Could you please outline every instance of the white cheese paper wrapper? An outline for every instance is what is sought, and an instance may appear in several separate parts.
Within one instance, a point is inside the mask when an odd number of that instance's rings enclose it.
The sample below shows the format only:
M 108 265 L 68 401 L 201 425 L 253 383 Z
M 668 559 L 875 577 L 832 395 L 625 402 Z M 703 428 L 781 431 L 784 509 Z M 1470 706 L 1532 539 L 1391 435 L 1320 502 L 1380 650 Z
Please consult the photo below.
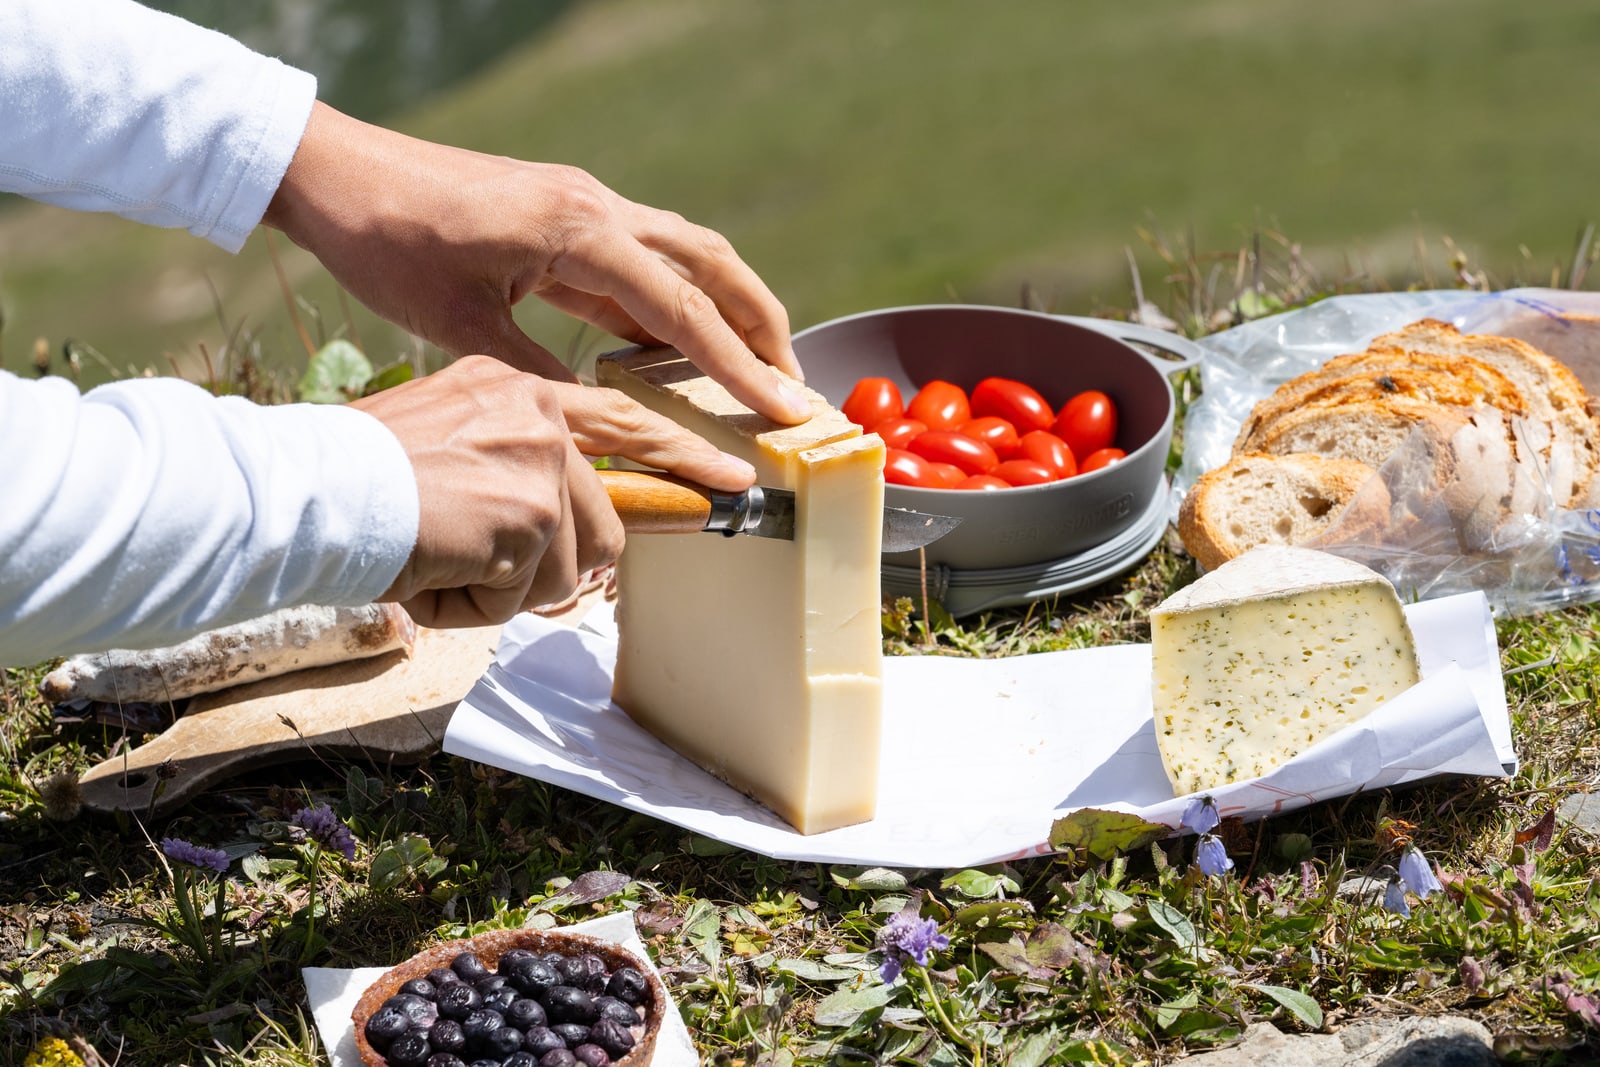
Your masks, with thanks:
M 873 822 L 808 836 L 689 762 L 639 727 L 608 700 L 616 645 L 603 626 L 574 630 L 527 615 L 506 626 L 495 662 L 454 713 L 443 744 L 446 751 L 603 799 L 736 846 L 781 859 L 918 868 L 956 868 L 1047 852 L 1051 821 L 1081 807 L 1114 808 L 1176 826 L 1185 801 L 1173 797 L 1154 742 L 1148 645 L 1127 645 L 985 660 L 944 657 L 889 657 L 884 661 L 885 697 L 879 811 Z M 1485 598 L 1475 592 L 1406 607 L 1418 644 L 1424 680 L 1370 717 L 1313 748 L 1269 776 L 1211 791 L 1223 814 L 1251 819 L 1286 812 L 1316 801 L 1447 773 L 1500 776 L 1514 771 L 1515 759 L 1493 625 Z
M 352 1014 L 363 993 L 390 968 L 386 966 L 355 969 L 303 967 L 302 972 L 318 1032 L 333 1067 L 362 1067 L 355 1040 Z M 653 1067 L 695 1067 L 700 1061 L 675 1004 L 669 996 L 667 1018 L 652 1061 Z M 654 965 L 637 934 L 631 913 L 621 912 L 559 928 L 564 931 L 579 933 L 617 944 L 635 953 L 655 970 Z

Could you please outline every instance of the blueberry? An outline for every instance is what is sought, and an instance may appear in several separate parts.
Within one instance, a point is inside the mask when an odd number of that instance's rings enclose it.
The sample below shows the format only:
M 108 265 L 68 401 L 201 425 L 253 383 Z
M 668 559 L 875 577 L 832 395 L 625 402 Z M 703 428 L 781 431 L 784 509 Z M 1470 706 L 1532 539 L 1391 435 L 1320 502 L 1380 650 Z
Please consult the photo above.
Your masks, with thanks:
M 425 978 L 434 985 L 436 992 L 444 986 L 450 984 L 459 983 L 460 977 L 447 967 L 431 969 Z
M 365 1035 L 374 1048 L 382 1052 L 397 1038 L 408 1031 L 410 1027 L 410 1018 L 397 1007 L 391 1007 L 386 1004 L 372 1014 L 365 1025 Z
M 450 968 L 462 980 L 466 982 L 473 982 L 489 975 L 489 971 L 478 957 L 470 952 L 463 952 L 455 957 L 450 964 Z
M 531 957 L 513 964 L 508 975 L 513 986 L 525 995 L 542 999 L 545 991 L 561 984 L 561 973 L 544 960 Z
M 544 1026 L 548 1021 L 544 1006 L 532 998 L 517 998 L 504 1011 L 506 1023 L 525 1031 L 534 1026 Z
M 564 958 L 561 969 L 565 983 L 595 994 L 604 993 L 608 975 L 603 960 L 592 954 Z
M 612 1062 L 611 1056 L 600 1046 L 592 1043 L 585 1043 L 572 1050 L 575 1058 L 586 1067 L 609 1067 Z
M 520 960 L 536 958 L 534 953 L 526 949 L 514 948 L 501 954 L 497 963 L 497 973 L 503 976 L 510 977 L 513 969 Z
M 598 1010 L 589 994 L 583 990 L 569 986 L 556 986 L 547 991 L 544 1000 L 548 1016 L 552 1023 L 576 1023 L 587 1024 L 593 1022 L 598 1016 Z
M 440 1015 L 457 1020 L 464 1020 L 473 1012 L 484 1006 L 483 997 L 474 987 L 459 981 L 453 984 L 445 986 L 437 995 L 437 1009 Z
M 532 1054 L 526 1051 L 519 1051 L 501 1061 L 498 1067 L 537 1067 L 537 1058 Z
M 457 1053 L 463 1051 L 466 1046 L 465 1032 L 460 1022 L 450 1018 L 439 1018 L 428 1031 L 430 1045 L 437 1052 Z
M 466 1062 L 452 1053 L 440 1052 L 431 1056 L 426 1062 L 425 1067 L 467 1067 Z
M 632 1033 L 628 1026 L 612 1019 L 602 1018 L 591 1027 L 589 1040 L 602 1049 L 612 1058 L 619 1059 L 628 1053 L 635 1044 Z
M 559 1048 L 545 1054 L 539 1061 L 539 1067 L 577 1067 L 579 1062 L 569 1049 Z
M 569 1050 L 589 1041 L 591 1027 L 587 1025 L 578 1023 L 559 1023 L 551 1027 L 552 1031 L 562 1038 Z
M 394 1007 L 405 1015 L 410 1026 L 419 1026 L 425 1028 L 431 1025 L 438 1013 L 437 1005 L 431 1000 L 410 993 L 399 993 L 384 1002 L 383 1007 Z
M 483 997 L 483 1006 L 505 1014 L 510 1005 L 523 998 L 516 989 L 508 986 L 495 991 Z
M 630 966 L 623 966 L 612 975 L 604 991 L 611 996 L 635 1006 L 645 1003 L 649 998 L 649 984 L 643 973 Z
M 509 985 L 509 979 L 496 973 L 470 983 L 480 994 L 486 997 L 493 992 Z
M 503 1017 L 497 1012 L 490 1009 L 480 1008 L 469 1013 L 462 1022 L 463 1031 L 469 1046 L 475 1050 L 481 1049 L 484 1038 L 493 1031 L 503 1027 Z
M 411 1030 L 396 1039 L 384 1054 L 386 1061 L 394 1067 L 424 1067 L 432 1052 L 425 1032 Z
M 472 1062 L 468 1067 L 501 1067 L 501 1061 L 490 1059 L 480 1059 Z
M 522 1049 L 524 1042 L 524 1035 L 522 1031 L 510 1026 L 502 1026 L 487 1032 L 481 1040 L 480 1050 L 483 1054 L 502 1060 Z
M 562 966 L 563 961 L 568 958 L 565 954 L 554 951 L 543 953 L 540 958 L 554 967 L 558 969 Z
M 566 1043 L 560 1036 L 546 1026 L 536 1026 L 531 1028 L 526 1032 L 524 1040 L 524 1048 L 536 1057 L 541 1057 L 551 1051 L 566 1048 Z
M 399 992 L 422 997 L 426 999 L 432 999 L 435 995 L 436 990 L 434 984 L 425 978 L 420 978 L 407 981 L 399 987 Z
M 639 1010 L 633 1006 L 612 996 L 607 995 L 596 998 L 594 1002 L 598 1011 L 598 1017 L 612 1019 L 626 1026 L 636 1025 L 642 1021 Z

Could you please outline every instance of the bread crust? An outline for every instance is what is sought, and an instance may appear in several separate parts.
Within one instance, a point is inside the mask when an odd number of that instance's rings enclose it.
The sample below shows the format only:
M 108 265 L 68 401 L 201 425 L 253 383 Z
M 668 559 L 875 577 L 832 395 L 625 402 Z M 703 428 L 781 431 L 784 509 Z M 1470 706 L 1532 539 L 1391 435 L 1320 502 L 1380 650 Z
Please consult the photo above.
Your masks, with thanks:
M 1308 454 L 1278 455 L 1248 452 L 1203 475 L 1183 498 L 1176 529 L 1186 549 L 1208 571 L 1260 544 L 1297 544 L 1316 536 L 1326 529 L 1374 478 L 1375 469 L 1359 461 Z M 1378 526 L 1387 520 L 1388 494 L 1379 480 L 1368 493 L 1360 494 L 1361 521 Z

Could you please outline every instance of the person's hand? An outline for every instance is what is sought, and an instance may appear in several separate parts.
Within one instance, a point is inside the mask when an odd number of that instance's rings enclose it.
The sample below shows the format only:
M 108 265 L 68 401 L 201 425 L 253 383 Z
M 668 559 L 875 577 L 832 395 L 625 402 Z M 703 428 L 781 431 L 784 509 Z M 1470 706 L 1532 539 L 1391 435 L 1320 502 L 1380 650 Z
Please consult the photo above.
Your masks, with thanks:
M 547 350 L 530 340 L 513 319 L 512 307 L 528 293 L 628 341 L 671 345 L 754 410 L 785 424 L 802 421 L 811 414 L 804 398 L 783 386 L 768 365 L 800 378 L 783 306 L 721 236 L 667 212 L 630 202 L 577 168 L 518 161 L 425 142 L 355 120 L 319 103 L 264 220 L 313 253 L 345 288 L 375 312 L 456 356 L 479 352 L 552 379 L 572 380 L 572 373 Z
M 485 356 L 464 358 L 440 371 L 352 403 L 381 421 L 396 435 L 411 461 L 420 497 L 419 532 L 414 552 L 382 599 L 399 601 L 420 624 L 432 627 L 480 626 L 503 622 L 521 611 L 563 599 L 576 588 L 581 574 L 615 561 L 623 546 L 623 529 L 594 470 L 579 453 L 563 417 L 555 385 Z

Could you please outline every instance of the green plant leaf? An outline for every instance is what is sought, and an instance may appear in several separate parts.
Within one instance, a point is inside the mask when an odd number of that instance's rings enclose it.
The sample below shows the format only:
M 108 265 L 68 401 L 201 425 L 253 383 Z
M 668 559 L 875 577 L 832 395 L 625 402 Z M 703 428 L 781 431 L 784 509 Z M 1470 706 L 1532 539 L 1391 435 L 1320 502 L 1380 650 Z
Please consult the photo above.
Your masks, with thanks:
M 1120 853 L 1143 847 L 1171 833 L 1171 828 L 1161 824 L 1151 823 L 1131 814 L 1084 807 L 1052 823 L 1049 839 L 1050 846 L 1059 851 L 1083 851 L 1100 860 L 1108 860 Z
M 1312 1029 L 1322 1028 L 1324 1018 L 1322 1010 L 1316 1001 L 1308 995 L 1297 990 L 1275 985 L 1252 983 L 1245 983 L 1245 987 L 1253 989 L 1271 998 L 1291 1013 L 1303 1024 Z
M 369 876 L 369 883 L 373 889 L 386 890 L 394 888 L 403 882 L 427 871 L 436 859 L 431 845 L 425 838 L 415 835 L 406 835 L 378 853 L 373 860 Z
M 984 899 L 1004 893 L 1016 894 L 1020 891 L 1018 885 L 1012 878 L 1000 873 L 991 873 L 975 869 L 967 869 L 947 877 L 941 881 L 941 888 L 953 889 L 965 896 L 975 899 Z
M 850 868 L 832 868 L 830 875 L 835 884 L 844 888 L 877 892 L 897 890 L 905 888 L 908 883 L 904 875 L 897 871 L 886 868 L 870 868 L 862 870 Z
M 893 988 L 879 983 L 871 983 L 855 989 L 840 989 L 815 1005 L 814 1020 L 818 1026 L 843 1027 L 850 1026 L 867 1013 L 884 1007 L 893 996 Z
M 1185 914 L 1158 898 L 1151 898 L 1147 904 L 1151 919 L 1167 933 L 1186 952 L 1198 949 L 1199 944 L 1195 927 Z
M 415 376 L 415 370 L 410 362 L 402 361 L 387 366 L 377 371 L 366 384 L 363 395 L 371 395 L 413 380 Z
M 315 403 L 343 403 L 361 395 L 366 385 L 373 378 L 373 368 L 366 356 L 352 343 L 342 339 L 328 342 L 309 359 L 307 369 L 299 384 L 299 392 L 302 400 Z
M 774 966 L 781 972 L 790 973 L 803 980 L 820 982 L 837 981 L 855 977 L 862 973 L 861 968 L 848 968 L 802 958 L 784 958 L 776 961 Z

